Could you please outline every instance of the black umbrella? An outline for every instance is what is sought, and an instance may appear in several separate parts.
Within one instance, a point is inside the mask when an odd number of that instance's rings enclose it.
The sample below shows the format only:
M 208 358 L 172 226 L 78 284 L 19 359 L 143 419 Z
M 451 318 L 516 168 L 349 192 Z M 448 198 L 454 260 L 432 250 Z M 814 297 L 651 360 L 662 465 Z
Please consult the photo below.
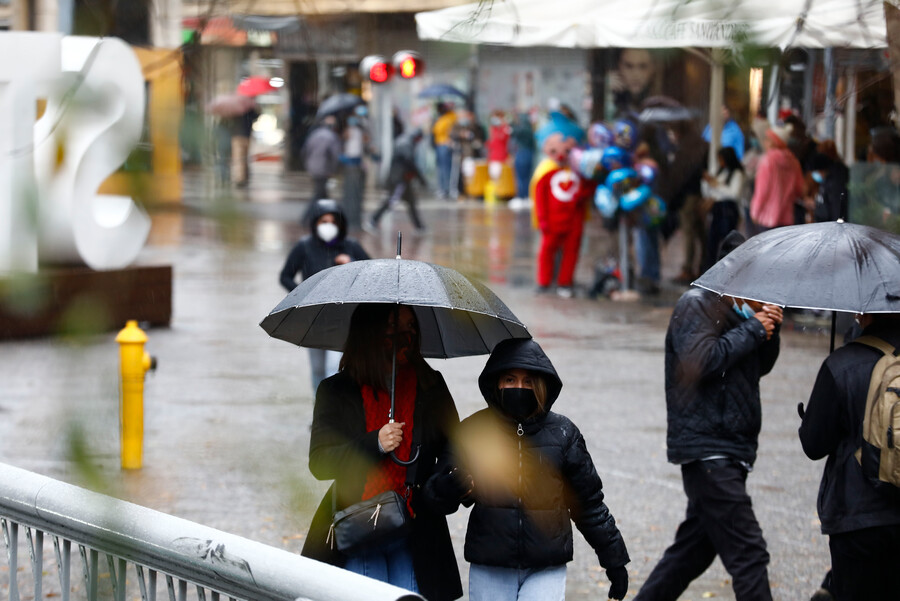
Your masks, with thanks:
M 697 279 L 692 284 L 721 294 L 789 307 L 859 313 L 900 313 L 900 236 L 867 226 L 847 223 L 840 221 L 781 227 L 762 233 L 747 240 Z M 835 319 L 833 315 L 831 337 L 833 350 Z
M 383 303 L 410 306 L 418 319 L 422 356 L 434 358 L 447 358 L 488 354 L 499 341 L 509 338 L 531 338 L 527 328 L 489 288 L 464 276 L 455 270 L 429 263 L 400 258 L 400 240 L 398 235 L 397 259 L 377 259 L 351 262 L 321 271 L 302 282 L 280 302 L 259 324 L 269 335 L 304 347 L 342 351 L 349 329 L 350 318 L 358 305 L 368 303 Z M 392 373 L 390 421 L 394 414 L 394 373 Z
M 347 111 L 365 103 L 359 96 L 347 93 L 341 93 L 326 98 L 319 106 L 316 114 L 316 118 L 321 118 L 344 111 Z
M 426 87 L 419 92 L 417 96 L 420 98 L 436 98 L 448 96 L 456 96 L 463 99 L 466 99 L 466 94 L 454 86 L 447 84 L 433 84 Z

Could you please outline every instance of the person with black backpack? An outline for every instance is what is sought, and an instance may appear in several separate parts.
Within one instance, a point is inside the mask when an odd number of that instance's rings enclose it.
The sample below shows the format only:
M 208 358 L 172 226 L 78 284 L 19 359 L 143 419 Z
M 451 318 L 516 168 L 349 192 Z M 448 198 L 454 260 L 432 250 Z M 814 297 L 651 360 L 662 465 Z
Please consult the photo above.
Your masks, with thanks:
M 832 565 L 832 591 L 837 601 L 887 600 L 900 598 L 896 570 L 900 563 L 900 431 L 900 396 L 900 358 L 893 355 L 900 346 L 900 314 L 866 314 L 858 316 L 863 335 L 833 352 L 821 366 L 799 429 L 799 435 L 805 455 L 814 460 L 827 457 L 817 503 L 822 532 L 828 536 Z M 893 425 L 882 421 L 880 415 L 890 420 L 893 412 Z

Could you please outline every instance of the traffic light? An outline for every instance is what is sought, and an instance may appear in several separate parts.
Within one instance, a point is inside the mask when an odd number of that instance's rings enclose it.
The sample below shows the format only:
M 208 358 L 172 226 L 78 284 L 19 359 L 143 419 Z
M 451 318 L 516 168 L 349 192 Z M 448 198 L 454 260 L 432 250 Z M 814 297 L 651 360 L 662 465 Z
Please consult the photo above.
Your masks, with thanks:
M 360 72 L 362 76 L 367 78 L 374 83 L 385 83 L 390 79 L 394 72 L 394 67 L 389 63 L 385 57 L 378 55 L 371 55 L 363 58 L 360 64 Z
M 392 61 L 394 68 L 400 76 L 405 79 L 411 79 L 421 75 L 424 71 L 424 62 L 419 54 L 413 51 L 401 50 L 394 54 Z

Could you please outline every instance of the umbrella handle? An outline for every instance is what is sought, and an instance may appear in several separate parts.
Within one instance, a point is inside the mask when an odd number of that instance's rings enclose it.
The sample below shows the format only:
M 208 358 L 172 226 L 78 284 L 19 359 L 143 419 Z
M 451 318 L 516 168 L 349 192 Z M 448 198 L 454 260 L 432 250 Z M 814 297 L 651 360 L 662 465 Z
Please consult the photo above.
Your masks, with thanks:
M 396 259 L 401 259 L 401 250 L 402 234 L 403 233 L 398 231 L 397 238 L 397 246 Z
M 416 462 L 419 456 L 420 452 L 420 446 L 422 445 L 417 445 L 414 450 L 410 459 L 406 461 L 402 460 L 392 451 L 389 455 L 392 460 L 399 465 L 407 466 L 412 464 Z

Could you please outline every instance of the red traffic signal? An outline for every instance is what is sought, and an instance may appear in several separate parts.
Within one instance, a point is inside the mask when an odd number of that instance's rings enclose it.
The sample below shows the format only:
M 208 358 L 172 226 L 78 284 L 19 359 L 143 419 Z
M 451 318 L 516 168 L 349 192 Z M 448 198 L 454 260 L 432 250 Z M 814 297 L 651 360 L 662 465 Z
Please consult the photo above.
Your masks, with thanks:
M 403 79 L 411 79 L 424 73 L 424 62 L 418 53 L 404 50 L 394 54 L 392 61 L 394 68 Z
M 367 78 L 374 83 L 385 83 L 390 79 L 394 71 L 394 67 L 389 63 L 385 57 L 378 55 L 371 55 L 362 59 L 360 66 L 360 72 L 362 76 Z

